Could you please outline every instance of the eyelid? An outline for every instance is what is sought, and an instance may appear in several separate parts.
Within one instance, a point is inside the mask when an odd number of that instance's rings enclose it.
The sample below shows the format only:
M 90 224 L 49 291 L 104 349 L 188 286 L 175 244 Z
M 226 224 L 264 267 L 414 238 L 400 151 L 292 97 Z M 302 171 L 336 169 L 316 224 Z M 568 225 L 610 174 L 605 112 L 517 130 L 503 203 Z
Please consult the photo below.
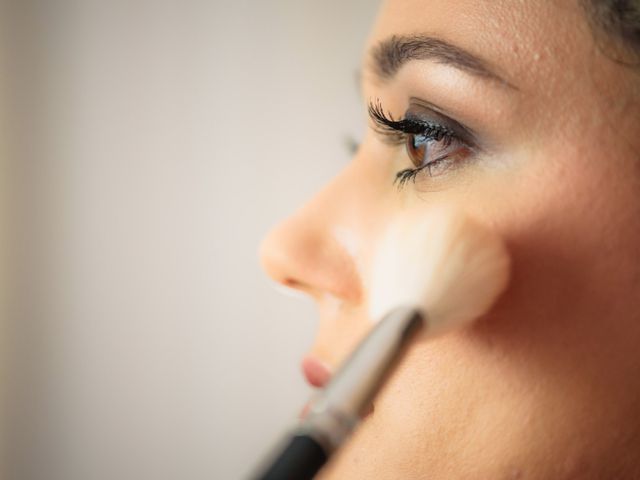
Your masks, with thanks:
M 456 120 L 442 108 L 437 105 L 422 99 L 415 97 L 411 97 L 409 101 L 409 106 L 406 113 L 407 116 L 412 116 L 416 112 L 424 111 L 429 117 L 453 130 L 461 139 L 466 140 L 474 144 L 478 143 L 478 135 L 474 130 Z M 419 117 L 419 113 L 415 115 Z
M 379 99 L 369 102 L 368 111 L 370 117 L 374 123 L 374 130 L 383 135 L 387 142 L 393 144 L 402 144 L 408 135 L 417 134 L 426 134 L 437 140 L 444 138 L 457 139 L 473 150 L 479 150 L 475 135 L 471 130 L 454 120 L 414 99 L 414 103 L 407 109 L 404 118 L 395 120 L 390 112 L 386 113 Z
M 438 139 L 445 137 L 452 137 L 453 133 L 438 123 L 416 118 L 404 118 L 396 120 L 390 112 L 386 114 L 379 99 L 374 103 L 369 101 L 368 112 L 370 117 L 374 124 L 374 131 L 380 134 L 385 141 L 392 144 L 403 144 L 408 135 L 417 134 L 428 135 Z

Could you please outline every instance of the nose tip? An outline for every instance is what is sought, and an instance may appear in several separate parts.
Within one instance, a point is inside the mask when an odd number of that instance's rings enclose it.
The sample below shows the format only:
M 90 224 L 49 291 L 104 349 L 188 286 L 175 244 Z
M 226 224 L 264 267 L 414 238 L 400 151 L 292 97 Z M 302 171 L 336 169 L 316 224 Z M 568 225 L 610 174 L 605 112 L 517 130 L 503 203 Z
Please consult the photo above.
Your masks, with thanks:
M 283 230 L 282 226 L 278 226 L 268 233 L 261 243 L 259 250 L 259 257 L 262 268 L 274 281 L 287 287 L 303 290 L 308 289 L 299 278 L 299 273 L 296 277 L 296 266 L 291 260 L 291 251 L 288 242 L 287 234 Z
M 344 301 L 357 301 L 361 294 L 360 279 L 351 253 L 346 251 L 332 235 L 330 226 L 301 215 L 295 215 L 274 228 L 262 241 L 259 251 L 262 267 L 271 278 L 282 285 L 303 291 L 315 297 L 328 293 Z
M 258 256 L 262 269 L 270 278 L 279 283 L 286 285 L 286 280 L 279 266 L 283 263 L 281 258 L 278 257 L 281 255 L 274 237 L 275 233 L 272 229 L 262 240 L 259 247 Z

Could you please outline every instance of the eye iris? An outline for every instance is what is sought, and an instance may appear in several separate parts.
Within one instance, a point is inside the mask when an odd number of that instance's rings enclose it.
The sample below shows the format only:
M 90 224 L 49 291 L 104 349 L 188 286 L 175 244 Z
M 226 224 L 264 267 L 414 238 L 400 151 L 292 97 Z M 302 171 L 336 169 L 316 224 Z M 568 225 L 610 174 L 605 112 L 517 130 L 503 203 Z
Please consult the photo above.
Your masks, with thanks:
M 417 168 L 422 167 L 426 159 L 428 150 L 428 145 L 431 139 L 423 135 L 409 135 L 406 144 L 407 153 L 413 164 Z

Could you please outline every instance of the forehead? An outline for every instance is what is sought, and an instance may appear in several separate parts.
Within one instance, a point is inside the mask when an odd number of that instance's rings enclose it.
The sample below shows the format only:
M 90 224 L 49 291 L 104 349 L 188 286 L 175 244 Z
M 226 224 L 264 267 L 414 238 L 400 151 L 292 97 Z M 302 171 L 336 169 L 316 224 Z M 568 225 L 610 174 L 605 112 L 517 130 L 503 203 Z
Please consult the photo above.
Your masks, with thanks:
M 576 1 L 566 0 L 387 0 L 383 4 L 369 42 L 370 48 L 392 35 L 405 34 L 424 34 L 443 39 L 481 58 L 506 80 L 522 89 L 536 86 L 541 78 L 548 78 L 550 73 L 557 77 L 557 69 L 563 70 L 562 79 L 572 81 L 585 71 L 585 60 L 593 48 L 593 40 L 586 17 Z

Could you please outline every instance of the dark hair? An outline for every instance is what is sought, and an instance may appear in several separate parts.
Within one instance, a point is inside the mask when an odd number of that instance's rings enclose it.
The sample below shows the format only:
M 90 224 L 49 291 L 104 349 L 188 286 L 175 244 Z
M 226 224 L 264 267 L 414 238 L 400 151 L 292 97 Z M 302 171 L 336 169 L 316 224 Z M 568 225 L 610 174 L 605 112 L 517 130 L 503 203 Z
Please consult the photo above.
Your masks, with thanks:
M 640 0 L 580 0 L 581 5 L 586 11 L 600 48 L 611 58 L 620 63 L 632 66 L 640 67 Z M 607 34 L 603 37 L 602 33 Z M 613 45 L 610 40 L 614 41 Z

